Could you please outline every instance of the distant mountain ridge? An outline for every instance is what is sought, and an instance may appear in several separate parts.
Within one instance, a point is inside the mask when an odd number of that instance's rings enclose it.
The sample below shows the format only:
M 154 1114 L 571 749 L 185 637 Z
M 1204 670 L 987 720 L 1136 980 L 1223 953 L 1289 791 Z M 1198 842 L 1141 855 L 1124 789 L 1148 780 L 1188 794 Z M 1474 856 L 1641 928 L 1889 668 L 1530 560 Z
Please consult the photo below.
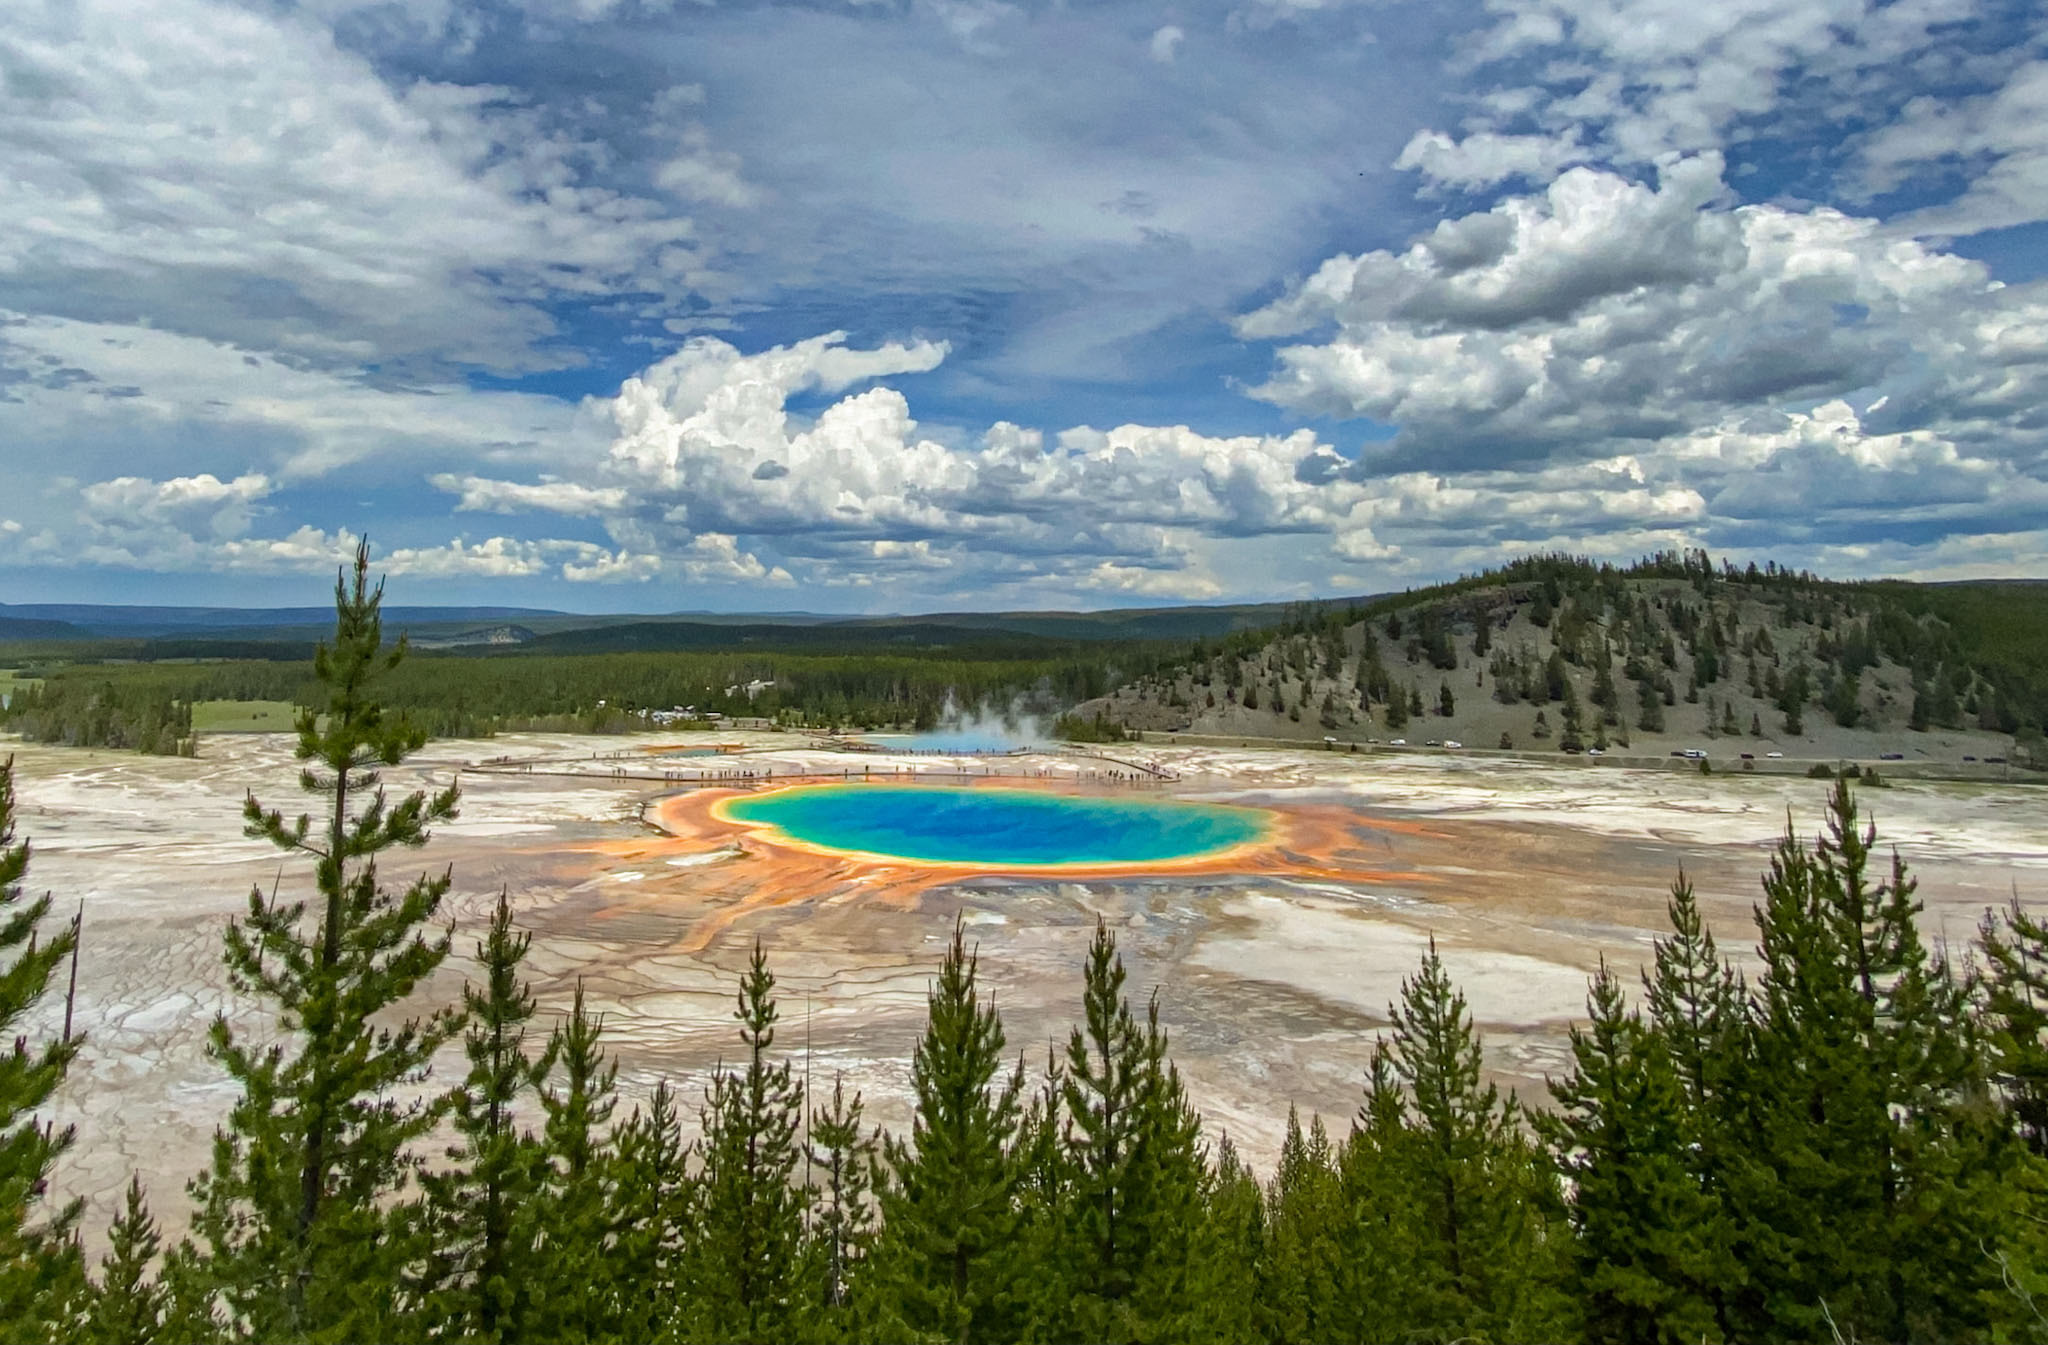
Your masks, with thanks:
M 1077 641 L 1212 638 L 1272 624 L 1303 608 L 1298 602 L 1065 611 L 951 612 L 918 614 L 844 615 L 792 611 L 757 613 L 587 614 L 514 607 L 389 606 L 383 611 L 388 629 L 407 631 L 421 648 L 524 645 L 564 651 L 699 649 L 777 642 L 800 630 L 807 645 L 851 645 L 879 640 L 926 645 L 963 642 L 995 634 Z M 333 625 L 332 607 L 261 608 L 0 603 L 0 639 L 70 641 L 119 640 L 161 643 L 167 648 L 137 649 L 140 657 L 204 656 L 206 644 L 303 646 Z M 1366 600 L 1342 597 L 1309 604 L 1316 609 Z
M 19 604 L 0 603 L 0 635 L 15 638 L 143 638 L 200 633 L 247 636 L 269 630 L 332 628 L 334 621 L 333 607 L 250 608 L 39 603 Z M 424 607 L 390 606 L 383 613 L 392 625 L 461 623 L 466 624 L 509 622 L 528 618 L 567 615 L 543 609 L 508 607 Z M 15 629 L 27 623 L 50 628 L 46 637 Z

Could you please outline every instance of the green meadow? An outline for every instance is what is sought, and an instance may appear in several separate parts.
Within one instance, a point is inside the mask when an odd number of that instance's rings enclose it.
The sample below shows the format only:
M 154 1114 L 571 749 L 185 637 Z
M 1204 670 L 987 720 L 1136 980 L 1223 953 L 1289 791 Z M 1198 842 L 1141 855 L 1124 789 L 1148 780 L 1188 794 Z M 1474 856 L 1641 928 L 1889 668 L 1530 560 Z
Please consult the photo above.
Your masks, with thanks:
M 292 702 L 280 700 L 214 700 L 196 702 L 192 708 L 192 730 L 196 733 L 288 732 L 293 729 L 296 710 Z

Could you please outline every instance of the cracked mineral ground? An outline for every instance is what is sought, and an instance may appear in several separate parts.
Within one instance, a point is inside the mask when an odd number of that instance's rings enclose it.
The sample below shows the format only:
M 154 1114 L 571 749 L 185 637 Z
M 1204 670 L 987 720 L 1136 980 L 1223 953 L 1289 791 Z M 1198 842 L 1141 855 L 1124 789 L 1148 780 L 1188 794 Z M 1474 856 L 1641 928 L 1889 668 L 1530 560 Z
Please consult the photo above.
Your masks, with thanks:
M 693 1100 L 713 1067 L 736 1049 L 730 997 L 754 939 L 763 940 L 780 985 L 783 1048 L 826 1089 L 837 1074 L 866 1095 L 872 1121 L 905 1125 L 910 1049 L 922 1025 L 926 984 L 955 919 L 965 921 L 1014 1050 L 1036 1071 L 1078 1013 L 1081 955 L 1098 918 L 1115 930 L 1136 1000 L 1156 993 L 1178 1063 L 1211 1133 L 1225 1130 L 1257 1165 L 1270 1166 L 1290 1103 L 1345 1125 L 1391 999 L 1434 937 L 1486 1036 L 1488 1065 L 1503 1086 L 1540 1101 L 1599 961 L 1633 971 L 1663 928 L 1665 892 L 1681 868 L 1693 879 L 1722 946 L 1740 962 L 1749 955 L 1758 878 L 1788 821 L 1806 837 L 1818 826 L 1826 785 L 1816 781 L 1429 756 L 1147 748 L 1137 755 L 1171 780 L 1069 753 L 989 760 L 832 753 L 777 735 L 721 735 L 738 752 L 715 758 L 665 756 L 645 741 L 544 736 L 433 744 L 389 777 L 395 791 L 462 777 L 463 813 L 422 851 L 387 858 L 388 884 L 449 866 L 456 953 L 418 1003 L 453 999 L 494 895 L 504 886 L 534 943 L 526 966 L 546 1019 L 566 1006 L 578 980 L 603 1015 L 627 1108 L 666 1074 Z M 262 1027 L 225 982 L 220 933 L 256 886 L 291 900 L 310 892 L 309 870 L 240 835 L 244 791 L 291 812 L 301 807 L 288 737 L 211 737 L 194 760 L 13 745 L 34 886 L 87 913 L 75 1019 L 89 1037 L 54 1110 L 80 1137 L 55 1174 L 58 1191 L 88 1198 L 87 1229 L 102 1229 L 131 1170 L 144 1173 L 161 1219 L 183 1226 L 182 1186 L 200 1167 L 233 1093 L 203 1047 L 214 1014 Z M 1255 805 L 1282 819 L 1270 844 L 1219 862 L 1148 874 L 1025 874 L 889 863 L 788 850 L 714 816 L 716 798 L 775 778 L 985 780 L 1000 770 L 1005 784 L 1083 792 L 1132 792 Z M 1860 791 L 1864 808 L 1918 876 L 1927 932 L 1961 947 L 1987 905 L 2048 895 L 2048 792 L 2021 785 L 1912 783 Z M 437 1070 L 444 1082 L 460 1069 L 452 1050 Z

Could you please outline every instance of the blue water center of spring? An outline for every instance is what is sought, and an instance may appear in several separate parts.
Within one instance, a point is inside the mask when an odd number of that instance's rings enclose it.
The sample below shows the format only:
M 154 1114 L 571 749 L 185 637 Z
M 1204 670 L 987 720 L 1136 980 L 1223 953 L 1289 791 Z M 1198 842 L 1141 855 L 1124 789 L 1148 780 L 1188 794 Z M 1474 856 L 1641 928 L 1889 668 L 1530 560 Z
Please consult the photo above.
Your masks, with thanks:
M 792 788 L 727 801 L 723 811 L 733 821 L 774 827 L 796 841 L 830 849 L 876 854 L 927 862 L 1007 866 L 1138 864 L 1198 858 L 1261 838 L 1266 816 L 1255 809 L 1162 799 L 1077 797 L 1016 789 L 830 784 Z

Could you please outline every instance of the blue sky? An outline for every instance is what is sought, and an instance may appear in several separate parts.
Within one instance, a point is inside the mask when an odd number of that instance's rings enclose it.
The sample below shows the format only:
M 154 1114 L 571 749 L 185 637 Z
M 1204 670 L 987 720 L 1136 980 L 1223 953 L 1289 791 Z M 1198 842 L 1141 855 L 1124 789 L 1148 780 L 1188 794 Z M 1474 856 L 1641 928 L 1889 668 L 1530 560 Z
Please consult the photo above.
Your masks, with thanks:
M 0 11 L 0 518 L 0 601 L 317 602 L 337 559 L 367 532 L 401 599 L 613 610 L 1110 606 L 1370 591 L 1434 580 L 1535 548 L 1626 558 L 1671 545 L 1774 558 L 1840 575 L 2048 575 L 2048 29 L 2039 6 L 1926 0 L 1511 0 L 1045 4 L 994 0 L 756 2 L 20 0 Z

